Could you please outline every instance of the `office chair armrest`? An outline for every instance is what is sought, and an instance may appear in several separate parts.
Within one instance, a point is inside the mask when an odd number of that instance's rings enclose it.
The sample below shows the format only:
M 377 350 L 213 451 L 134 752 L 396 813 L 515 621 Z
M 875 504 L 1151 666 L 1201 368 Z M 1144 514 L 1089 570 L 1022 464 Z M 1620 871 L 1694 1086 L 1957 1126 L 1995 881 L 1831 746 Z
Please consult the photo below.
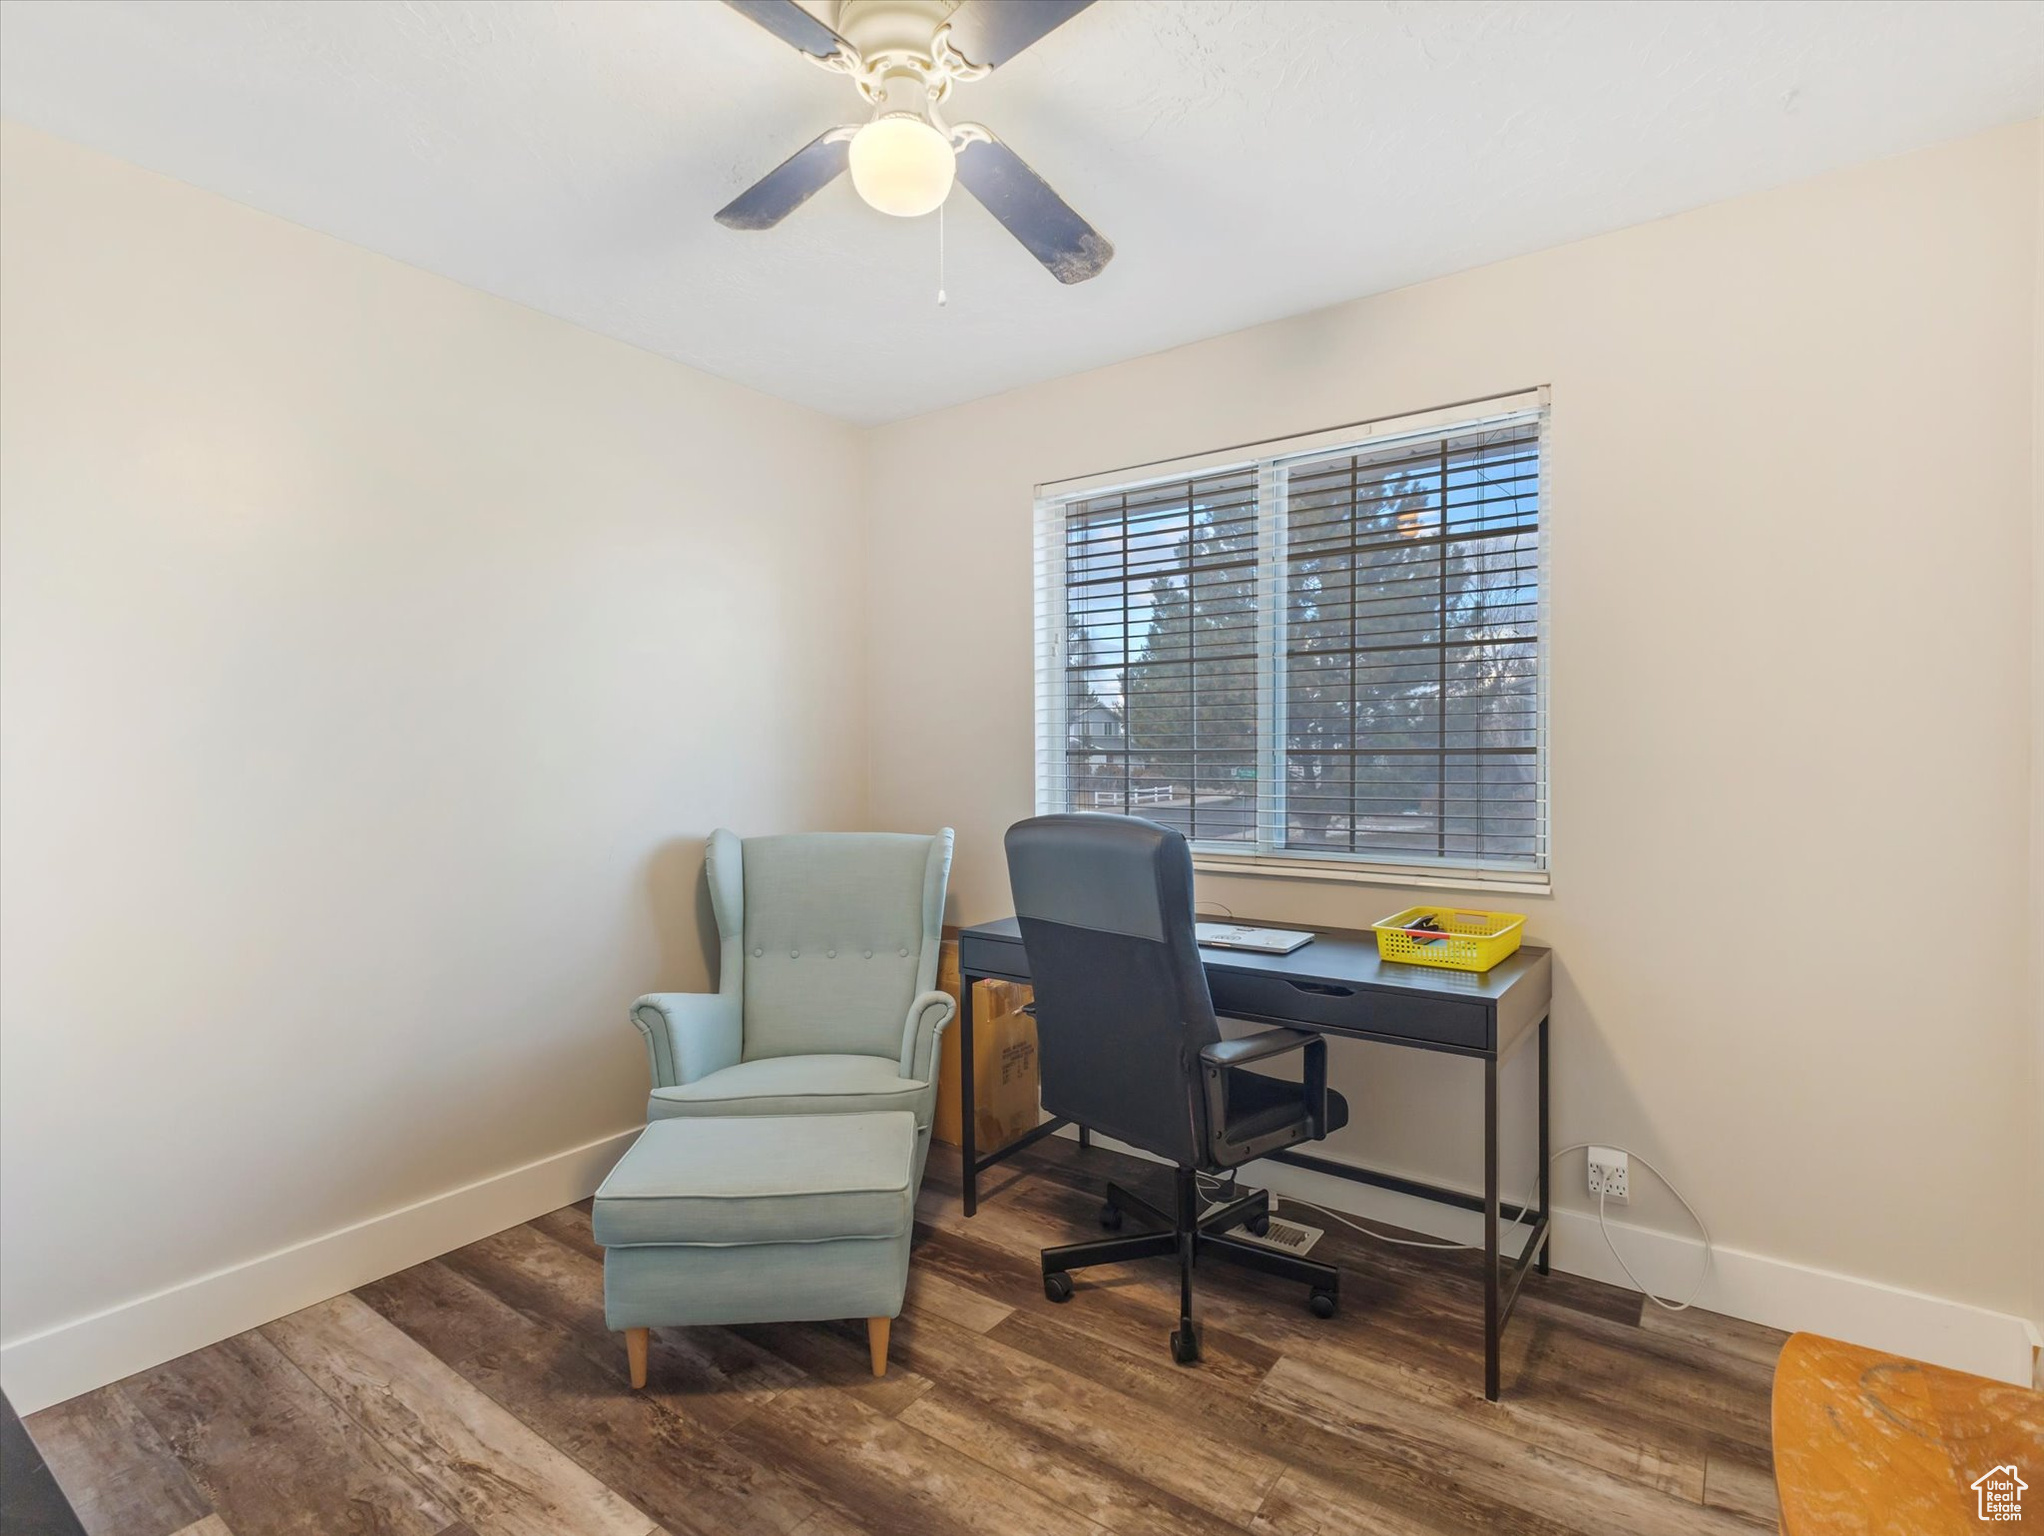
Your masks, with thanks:
M 742 1048 L 742 1016 L 739 996 L 732 994 L 665 993 L 642 996 L 632 1005 L 631 1018 L 646 1040 L 654 1088 L 689 1084 L 739 1061 Z
M 1301 1099 L 1310 1124 L 1310 1140 L 1324 1136 L 1328 1123 L 1326 1038 L 1313 1032 L 1284 1028 L 1272 1028 L 1239 1039 L 1219 1041 L 1201 1049 L 1211 1138 L 1218 1144 L 1227 1123 L 1227 1089 L 1229 1069 L 1301 1049 L 1305 1052 Z
M 1220 1041 L 1203 1048 L 1201 1058 L 1208 1066 L 1224 1068 L 1243 1065 L 1300 1048 L 1320 1038 L 1312 1032 L 1279 1027 L 1275 1027 L 1237 1039 Z
M 940 1061 L 940 1035 L 957 1011 L 956 1000 L 943 991 L 933 990 L 919 995 L 910 1005 L 905 1026 L 899 1069 L 902 1077 L 933 1083 Z

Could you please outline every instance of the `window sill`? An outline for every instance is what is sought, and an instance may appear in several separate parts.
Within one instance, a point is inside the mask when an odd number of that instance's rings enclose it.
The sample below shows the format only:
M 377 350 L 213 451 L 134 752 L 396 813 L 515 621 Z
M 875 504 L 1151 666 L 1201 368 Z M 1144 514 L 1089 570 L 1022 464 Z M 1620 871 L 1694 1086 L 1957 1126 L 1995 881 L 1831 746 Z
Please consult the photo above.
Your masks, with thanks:
M 1432 869 L 1417 866 L 1396 868 L 1292 857 L 1218 854 L 1193 849 L 1193 869 L 1201 873 L 1370 885 L 1414 889 L 1472 891 L 1484 894 L 1552 895 L 1550 871 L 1478 871 L 1448 868 Z

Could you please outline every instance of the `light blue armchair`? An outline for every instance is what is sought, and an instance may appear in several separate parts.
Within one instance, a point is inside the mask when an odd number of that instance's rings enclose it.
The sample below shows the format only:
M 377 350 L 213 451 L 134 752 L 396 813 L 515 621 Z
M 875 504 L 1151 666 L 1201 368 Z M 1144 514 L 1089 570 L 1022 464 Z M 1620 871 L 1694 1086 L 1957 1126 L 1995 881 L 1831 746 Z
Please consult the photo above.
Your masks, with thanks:
M 918 1126 L 913 1175 L 918 1183 L 926 1159 L 936 1098 L 941 1035 L 957 1005 L 934 987 L 953 834 L 947 827 L 935 836 L 855 833 L 800 834 L 744 839 L 720 828 L 710 839 L 705 866 L 721 944 L 719 990 L 713 994 L 652 994 L 636 1001 L 631 1016 L 647 1042 L 652 1072 L 648 1118 L 828 1114 L 884 1110 L 911 1110 Z

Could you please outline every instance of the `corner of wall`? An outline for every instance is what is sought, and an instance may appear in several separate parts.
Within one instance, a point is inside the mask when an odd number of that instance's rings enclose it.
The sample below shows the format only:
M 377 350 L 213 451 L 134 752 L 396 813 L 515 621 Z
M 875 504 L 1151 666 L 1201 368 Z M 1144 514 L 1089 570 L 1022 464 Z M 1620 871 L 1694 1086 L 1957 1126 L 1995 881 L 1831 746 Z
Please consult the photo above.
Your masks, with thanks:
M 883 428 L 876 426 L 854 426 L 854 478 L 850 503 L 861 533 L 857 543 L 861 565 L 857 575 L 859 593 L 857 633 L 853 641 L 857 648 L 858 669 L 867 706 L 860 715 L 860 738 L 853 756 L 859 776 L 858 803 L 861 826 L 882 831 L 876 819 L 874 753 L 876 706 L 880 697 L 875 652 L 875 618 L 879 596 L 876 587 L 875 531 L 877 527 L 874 466 Z
M 2031 589 L 2030 616 L 2030 788 L 2030 1002 L 2032 1015 L 2031 1096 L 2033 1159 L 2033 1212 L 2044 1212 L 2044 117 L 2031 123 L 2035 195 L 2033 255 L 2035 278 L 2032 294 L 2033 371 L 2031 392 L 2033 499 L 2030 539 Z M 2032 1222 L 2032 1316 L 2035 1333 L 2044 1335 L 2044 1219 Z M 2044 1350 L 2034 1355 L 2036 1384 L 2044 1388 Z

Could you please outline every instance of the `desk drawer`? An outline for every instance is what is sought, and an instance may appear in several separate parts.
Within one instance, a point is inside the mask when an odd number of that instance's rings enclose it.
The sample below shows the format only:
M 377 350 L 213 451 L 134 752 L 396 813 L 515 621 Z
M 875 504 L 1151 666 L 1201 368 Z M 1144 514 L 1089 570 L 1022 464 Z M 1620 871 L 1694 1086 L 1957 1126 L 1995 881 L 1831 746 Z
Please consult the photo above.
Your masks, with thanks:
M 1025 949 L 1019 938 L 1011 940 L 967 933 L 960 936 L 960 968 L 963 973 L 978 976 L 990 976 L 1025 982 L 1031 977 Z
M 1337 1030 L 1348 1030 L 1437 1044 L 1484 1049 L 1490 1045 L 1488 1010 L 1479 1005 L 1315 982 L 1209 968 L 1209 987 L 1217 1014 L 1315 1023 Z

